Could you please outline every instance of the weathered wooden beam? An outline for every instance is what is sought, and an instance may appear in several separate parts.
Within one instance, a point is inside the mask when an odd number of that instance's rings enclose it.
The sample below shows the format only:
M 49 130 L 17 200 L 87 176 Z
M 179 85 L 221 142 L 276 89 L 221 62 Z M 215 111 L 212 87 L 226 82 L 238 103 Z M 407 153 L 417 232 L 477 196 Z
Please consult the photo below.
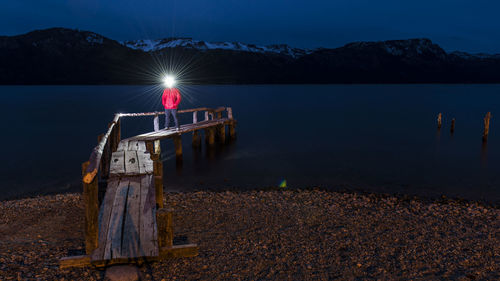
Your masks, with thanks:
M 437 119 L 437 126 L 439 130 L 442 126 L 442 113 L 439 113 Z
M 171 247 L 166 247 L 160 248 L 160 259 L 174 258 L 189 257 L 193 257 L 198 256 L 199 247 L 195 244 L 186 244 L 184 245 L 175 245 Z
M 488 112 L 485 117 L 484 120 L 484 127 L 483 138 L 483 142 L 486 142 L 488 138 L 489 132 L 490 122 L 491 116 L 491 112 Z
M 73 267 L 83 267 L 88 266 L 91 264 L 89 255 L 82 255 L 78 256 L 64 257 L 59 260 L 59 268 L 61 269 Z
M 83 182 L 83 198 L 85 209 L 85 220 L 84 218 L 85 227 L 84 232 L 85 236 L 85 240 L 86 254 L 90 255 L 94 249 L 98 248 L 98 217 L 99 213 L 98 190 L 98 182 L 96 177 L 89 183 Z M 87 161 L 82 164 L 82 176 L 84 176 L 90 163 Z
M 157 218 L 158 240 L 158 247 L 171 247 L 173 244 L 173 227 L 172 210 L 163 208 L 160 208 L 156 214 Z
M 99 143 L 93 150 L 90 157 L 88 166 L 83 177 L 83 181 L 86 183 L 90 183 L 96 177 L 99 167 L 104 149 L 110 135 L 119 120 L 120 116 L 119 114 L 116 114 L 112 124 L 109 128 L 107 132 Z

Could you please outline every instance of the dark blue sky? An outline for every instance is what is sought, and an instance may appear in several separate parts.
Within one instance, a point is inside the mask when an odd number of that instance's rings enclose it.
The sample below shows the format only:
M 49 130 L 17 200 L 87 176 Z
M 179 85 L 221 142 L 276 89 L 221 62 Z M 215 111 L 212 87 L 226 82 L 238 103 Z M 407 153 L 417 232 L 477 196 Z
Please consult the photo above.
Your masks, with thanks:
M 500 53 L 500 21 L 498 17 L 500 9 L 500 0 L 347 0 L 309 0 L 305 1 L 291 0 L 178 0 L 171 1 L 160 0 L 2 0 L 0 10 L 0 35 L 14 35 L 24 33 L 34 29 L 53 27 L 66 27 L 93 31 L 116 40 L 159 38 L 181 36 L 210 41 L 238 41 L 260 44 L 286 43 L 298 47 L 338 47 L 353 41 L 401 39 L 420 37 L 430 38 L 447 50 L 461 50 L 471 52 Z

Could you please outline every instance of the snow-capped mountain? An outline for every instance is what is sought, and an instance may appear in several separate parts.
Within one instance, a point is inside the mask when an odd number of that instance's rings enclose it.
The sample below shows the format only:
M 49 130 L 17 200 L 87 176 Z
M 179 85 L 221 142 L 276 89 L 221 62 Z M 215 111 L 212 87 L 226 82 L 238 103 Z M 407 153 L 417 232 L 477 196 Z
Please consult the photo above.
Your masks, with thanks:
M 197 40 L 190 38 L 165 38 L 167 39 L 149 40 L 150 39 L 143 40 L 125 41 L 121 43 L 125 46 L 130 48 L 147 52 L 156 51 L 160 51 L 167 48 L 176 48 L 178 47 L 194 49 L 205 51 L 206 50 L 228 50 L 244 52 L 263 53 L 272 53 L 286 55 L 295 58 L 301 57 L 301 56 L 312 53 L 315 50 L 305 49 L 293 48 L 285 44 L 262 46 L 237 42 L 209 42 Z

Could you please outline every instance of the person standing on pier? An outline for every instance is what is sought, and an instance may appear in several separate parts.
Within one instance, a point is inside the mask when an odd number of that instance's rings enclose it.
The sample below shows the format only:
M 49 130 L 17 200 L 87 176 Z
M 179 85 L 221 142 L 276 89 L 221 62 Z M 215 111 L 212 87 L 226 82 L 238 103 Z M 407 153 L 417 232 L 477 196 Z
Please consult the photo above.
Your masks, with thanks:
M 171 77 L 167 76 L 164 80 L 166 87 L 163 92 L 162 99 L 162 103 L 165 109 L 165 129 L 169 129 L 170 120 L 170 116 L 172 116 L 174 120 L 176 130 L 178 131 L 180 129 L 177 114 L 177 110 L 178 106 L 181 101 L 181 97 L 179 89 L 173 87 L 175 82 L 175 80 Z

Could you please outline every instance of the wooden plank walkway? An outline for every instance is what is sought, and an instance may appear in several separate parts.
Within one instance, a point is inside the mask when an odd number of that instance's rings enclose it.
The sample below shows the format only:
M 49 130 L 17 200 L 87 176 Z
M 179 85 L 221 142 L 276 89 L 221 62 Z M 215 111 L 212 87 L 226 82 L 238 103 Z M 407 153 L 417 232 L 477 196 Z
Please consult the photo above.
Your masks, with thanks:
M 192 257 L 198 255 L 198 248 L 196 244 L 173 245 L 173 233 L 172 210 L 163 208 L 163 165 L 160 159 L 160 139 L 173 138 L 177 160 L 182 160 L 182 149 L 181 134 L 193 132 L 193 146 L 201 145 L 199 130 L 205 130 L 205 137 L 209 146 L 214 144 L 216 134 L 221 143 L 225 143 L 226 125 L 228 125 L 230 138 L 235 138 L 235 121 L 230 107 L 221 107 L 216 109 L 200 108 L 183 110 L 178 112 L 193 114 L 193 123 L 180 126 L 180 130 L 170 129 L 159 130 L 159 116 L 162 112 L 116 114 L 106 134 L 99 136 L 98 144 L 93 150 L 89 160 L 82 165 L 83 198 L 85 205 L 85 241 L 86 255 L 62 258 L 59 267 L 85 266 L 91 264 L 98 267 L 116 264 L 144 262 L 176 257 Z M 121 140 L 121 117 L 154 116 L 154 131 Z M 99 179 L 107 182 L 106 191 L 100 207 L 98 202 Z M 201 111 L 205 111 L 205 120 L 198 123 L 196 114 Z M 222 117 L 223 111 L 227 111 L 227 118 Z
M 164 129 L 152 132 L 142 134 L 126 139 L 128 141 L 151 141 L 163 139 L 170 138 L 186 133 L 218 126 L 232 123 L 235 121 L 225 118 L 221 118 L 223 119 L 207 120 L 192 124 L 181 125 L 179 131 L 172 129 Z
M 91 263 L 104 263 L 111 260 L 128 260 L 147 259 L 147 257 L 157 257 L 159 253 L 157 238 L 156 209 L 156 203 L 153 173 L 153 162 L 150 155 L 146 150 L 145 142 L 135 142 L 121 141 L 118 146 L 118 150 L 112 154 L 111 159 L 110 177 L 106 193 L 99 212 L 99 230 L 98 247 L 92 254 Z

